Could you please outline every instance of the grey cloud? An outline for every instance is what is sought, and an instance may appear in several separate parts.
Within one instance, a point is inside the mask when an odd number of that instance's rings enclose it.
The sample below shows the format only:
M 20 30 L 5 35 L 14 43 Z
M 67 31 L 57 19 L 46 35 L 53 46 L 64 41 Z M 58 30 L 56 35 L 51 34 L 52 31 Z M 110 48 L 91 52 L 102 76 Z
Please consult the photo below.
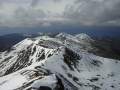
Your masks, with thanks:
M 40 1 L 41 2 L 45 2 L 41 0 L 32 0 L 31 5 L 33 7 L 38 5 Z M 63 0 L 50 0 L 56 3 L 58 3 L 62 1 Z
M 43 10 L 39 9 L 35 10 L 37 9 L 29 8 L 19 7 L 15 9 L 11 16 L 8 17 L 7 15 L 5 16 L 4 14 L 0 13 L 0 26 L 16 27 L 22 26 L 20 27 L 25 26 L 32 26 L 33 27 L 39 25 L 41 25 L 45 22 L 43 21 L 46 16 L 46 14 Z
M 111 22 L 114 21 L 113 24 L 115 21 L 116 20 L 120 19 L 120 0 L 76 0 L 72 6 L 67 6 L 66 10 L 65 11 L 65 17 L 70 18 L 72 18 L 72 20 L 80 23 L 84 25 L 103 25 L 103 23 L 107 25 L 108 24 L 110 24 L 107 22 Z
M 31 5 L 33 7 L 37 5 L 38 5 L 38 4 L 40 0 L 32 0 Z
M 32 0 L 0 0 L 0 3 L 19 3 L 17 4 L 23 3 L 27 3 L 31 1 Z
M 63 0 L 52 0 L 55 2 L 61 2 Z
M 39 0 L 11 0 L 11 1 L 11 3 L 8 3 L 9 0 L 5 0 L 7 2 L 3 4 L 3 5 L 4 6 L 0 5 L 0 26 L 31 26 L 42 25 L 47 26 L 54 23 L 63 24 L 69 24 L 90 25 L 115 25 L 120 26 L 120 0 L 45 0 L 47 1 Z M 55 7 L 58 12 L 54 12 L 54 7 L 48 6 L 51 1 L 53 6 L 56 5 L 60 5 L 59 7 Z M 60 7 L 63 11 L 63 7 L 65 3 L 66 9 L 65 7 L 64 13 L 60 11 Z M 46 6 L 43 6 L 42 8 L 42 3 L 44 3 Z M 0 2 L 2 2 L 4 1 L 2 0 L 0 0 Z M 13 5 L 12 1 L 13 2 L 15 3 Z M 18 3 L 21 2 L 22 4 Z
M 46 17 L 46 16 L 45 12 L 42 10 L 41 9 L 35 10 L 31 8 L 30 9 L 26 9 L 24 8 L 20 7 L 16 9 L 14 13 L 14 21 L 17 22 L 19 23 L 17 24 L 24 25 L 33 25 L 38 24 L 42 21 L 40 20 L 44 20 L 42 19 Z
M 45 26 L 49 26 L 53 24 L 57 23 L 61 24 L 67 21 L 68 20 L 66 20 L 61 16 L 60 15 L 50 16 L 45 12 L 41 9 L 28 8 L 22 7 L 18 7 L 14 12 L 13 17 L 12 15 L 10 19 L 12 20 L 5 19 L 3 18 L 2 20 L 2 17 L 5 17 L 3 16 L 4 15 L 0 16 L 1 20 L 0 22 L 0 26 L 16 27 L 30 27 L 43 26 L 41 27 Z

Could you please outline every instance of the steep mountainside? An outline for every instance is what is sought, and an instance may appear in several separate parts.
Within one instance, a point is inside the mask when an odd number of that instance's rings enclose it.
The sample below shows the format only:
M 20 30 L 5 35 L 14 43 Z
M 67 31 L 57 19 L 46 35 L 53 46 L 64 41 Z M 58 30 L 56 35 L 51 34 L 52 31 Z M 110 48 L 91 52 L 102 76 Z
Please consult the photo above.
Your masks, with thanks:
M 28 38 L 15 45 L 9 50 L 1 53 L 0 56 L 0 90 L 119 90 L 120 88 L 120 79 L 119 81 L 120 75 L 120 61 L 118 60 L 110 59 L 97 56 L 89 52 L 98 48 L 93 47 L 92 44 L 95 41 L 87 35 L 85 34 L 81 34 L 74 36 L 65 33 L 61 33 L 54 37 L 55 38 L 48 36 L 42 36 L 35 38 Z

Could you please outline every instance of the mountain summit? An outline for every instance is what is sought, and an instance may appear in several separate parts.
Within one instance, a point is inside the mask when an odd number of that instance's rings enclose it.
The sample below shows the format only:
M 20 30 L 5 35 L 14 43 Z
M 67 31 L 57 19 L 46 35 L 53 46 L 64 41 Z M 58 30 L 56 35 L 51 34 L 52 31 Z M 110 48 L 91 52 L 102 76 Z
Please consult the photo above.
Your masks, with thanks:
M 120 76 L 120 61 L 112 59 L 105 58 L 98 56 L 95 55 L 89 52 L 95 49 L 92 45 L 94 41 L 92 38 L 85 34 L 79 34 L 74 36 L 69 34 L 64 33 L 60 33 L 54 37 L 46 36 L 42 36 L 34 38 L 28 38 L 20 42 L 12 47 L 8 50 L 0 53 L 0 90 L 119 90 L 120 88 L 119 80 Z
M 80 33 L 82 34 L 78 34 L 75 36 L 77 39 L 84 40 L 92 40 L 92 38 L 88 35 L 84 33 Z

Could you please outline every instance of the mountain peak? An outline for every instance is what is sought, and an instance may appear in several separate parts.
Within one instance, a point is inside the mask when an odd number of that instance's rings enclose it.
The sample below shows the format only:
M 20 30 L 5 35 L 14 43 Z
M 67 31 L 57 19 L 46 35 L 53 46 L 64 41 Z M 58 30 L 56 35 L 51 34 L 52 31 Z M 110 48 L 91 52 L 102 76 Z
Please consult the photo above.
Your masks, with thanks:
M 59 34 L 55 36 L 58 37 L 69 37 L 70 38 L 71 37 L 72 39 L 73 36 L 69 34 L 62 32 L 63 33 L 59 33 Z
M 80 33 L 80 34 L 75 35 L 76 38 L 82 40 L 92 40 L 90 36 L 84 33 Z

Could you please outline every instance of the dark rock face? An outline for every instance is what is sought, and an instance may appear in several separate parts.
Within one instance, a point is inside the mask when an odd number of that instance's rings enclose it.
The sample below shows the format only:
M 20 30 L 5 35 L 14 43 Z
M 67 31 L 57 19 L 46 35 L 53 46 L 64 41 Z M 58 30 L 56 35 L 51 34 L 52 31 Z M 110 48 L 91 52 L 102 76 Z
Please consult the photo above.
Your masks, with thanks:
M 72 64 L 76 69 L 77 65 L 78 60 L 82 59 L 81 58 L 78 54 L 67 48 L 65 48 L 64 61 L 69 67 L 72 71 L 73 69 Z
M 56 89 L 59 90 L 65 90 L 64 86 L 61 79 L 60 78 L 56 76 L 57 80 L 58 80 Z
M 40 86 L 38 90 L 52 90 L 50 87 L 44 86 Z
M 18 58 L 16 63 L 14 63 L 14 64 L 10 69 L 6 71 L 5 75 L 9 75 L 7 74 L 14 72 L 23 68 L 23 67 L 27 67 L 29 64 L 28 65 L 29 58 L 31 54 L 31 48 L 29 46 L 27 50 L 25 50 L 21 51 L 18 55 Z M 21 64 L 22 64 L 22 65 L 21 66 Z

